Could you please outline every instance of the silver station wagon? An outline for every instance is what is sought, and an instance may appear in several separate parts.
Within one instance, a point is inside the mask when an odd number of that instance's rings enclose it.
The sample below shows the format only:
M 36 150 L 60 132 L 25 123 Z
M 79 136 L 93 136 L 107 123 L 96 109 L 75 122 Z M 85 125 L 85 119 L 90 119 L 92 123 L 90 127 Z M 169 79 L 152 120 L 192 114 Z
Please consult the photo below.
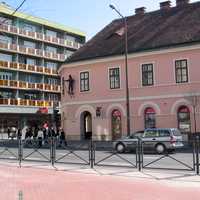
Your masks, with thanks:
M 181 148 L 184 146 L 183 143 L 183 139 L 181 133 L 178 129 L 174 128 L 164 128 L 156 129 L 158 128 L 154 128 L 152 129 L 147 129 L 144 131 L 137 132 L 126 137 L 116 140 L 113 144 L 114 149 L 119 153 L 122 153 L 129 150 L 136 150 L 138 138 L 140 138 L 142 142 L 144 151 L 145 150 L 153 150 L 158 153 L 161 154 L 165 152 L 171 152 L 177 149 L 177 148 Z

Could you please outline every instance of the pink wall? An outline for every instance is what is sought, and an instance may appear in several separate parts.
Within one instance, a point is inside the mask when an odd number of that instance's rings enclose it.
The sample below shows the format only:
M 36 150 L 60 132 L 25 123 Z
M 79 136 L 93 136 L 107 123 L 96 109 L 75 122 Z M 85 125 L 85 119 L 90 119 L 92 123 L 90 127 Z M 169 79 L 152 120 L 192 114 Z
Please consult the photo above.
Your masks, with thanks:
M 190 105 L 190 98 L 185 96 L 191 93 L 200 93 L 199 60 L 200 50 L 190 50 L 173 53 L 159 54 L 128 59 L 130 97 L 131 117 L 131 127 L 132 131 L 144 129 L 144 121 L 143 112 L 145 107 L 150 106 L 157 110 L 157 127 L 177 127 L 177 120 L 176 111 L 180 105 L 187 105 L 191 111 L 191 122 L 193 128 L 193 119 L 192 108 Z M 97 106 L 101 106 L 103 113 L 101 119 L 95 117 L 95 112 L 93 115 L 93 132 L 94 136 L 98 132 L 102 132 L 109 135 L 111 131 L 109 107 L 112 111 L 112 105 L 120 104 L 123 109 L 119 108 L 123 114 L 126 110 L 124 98 L 125 98 L 125 78 L 124 59 L 114 61 L 82 65 L 75 67 L 65 68 L 61 71 L 61 75 L 66 79 L 70 73 L 75 80 L 75 94 L 72 99 L 66 92 L 64 96 L 62 96 L 62 112 L 64 112 L 66 116 L 65 123 L 65 131 L 69 134 L 80 134 L 80 119 L 76 118 L 75 113 L 83 111 L 79 107 L 89 106 L 92 107 L 94 113 Z M 176 84 L 175 75 L 175 61 L 180 59 L 188 59 L 189 79 L 189 83 Z M 154 63 L 154 86 L 149 86 L 143 87 L 141 79 L 141 64 L 146 63 Z M 109 67 L 118 67 L 119 65 L 121 72 L 121 88 L 114 90 L 109 89 L 109 80 L 108 71 Z M 90 75 L 90 91 L 81 93 L 79 90 L 79 73 L 82 71 L 89 71 Z M 125 114 L 123 117 L 123 128 L 122 133 L 126 132 Z M 197 119 L 199 122 L 199 111 L 198 109 Z M 200 125 L 198 125 L 198 129 L 200 130 Z

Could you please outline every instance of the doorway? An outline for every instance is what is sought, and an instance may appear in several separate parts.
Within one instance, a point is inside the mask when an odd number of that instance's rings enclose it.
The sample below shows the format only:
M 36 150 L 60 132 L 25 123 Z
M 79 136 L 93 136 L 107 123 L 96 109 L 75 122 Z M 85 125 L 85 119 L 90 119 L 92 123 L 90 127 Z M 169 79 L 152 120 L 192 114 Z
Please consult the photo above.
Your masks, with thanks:
M 90 140 L 92 137 L 92 116 L 90 112 L 86 111 L 82 113 L 81 116 L 81 121 L 80 119 L 81 123 L 80 125 L 81 131 L 80 129 L 81 133 L 81 139 L 84 140 Z

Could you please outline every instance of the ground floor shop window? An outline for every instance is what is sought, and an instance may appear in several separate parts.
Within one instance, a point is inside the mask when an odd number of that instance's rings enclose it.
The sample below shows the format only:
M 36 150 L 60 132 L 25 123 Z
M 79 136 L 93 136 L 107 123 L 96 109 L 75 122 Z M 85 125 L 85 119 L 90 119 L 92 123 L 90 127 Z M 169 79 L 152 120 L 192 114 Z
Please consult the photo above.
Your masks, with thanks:
M 144 112 L 144 118 L 145 128 L 155 128 L 156 126 L 156 113 L 154 109 L 150 107 L 148 108 L 146 108 Z
M 182 133 L 187 133 L 191 131 L 191 125 L 190 116 L 190 112 L 189 108 L 185 106 L 181 106 L 178 110 L 177 116 L 178 120 L 178 127 Z
M 115 140 L 121 138 L 122 134 L 122 127 L 121 116 L 121 112 L 118 110 L 114 110 L 111 115 L 112 121 L 111 119 L 112 123 L 112 139 Z

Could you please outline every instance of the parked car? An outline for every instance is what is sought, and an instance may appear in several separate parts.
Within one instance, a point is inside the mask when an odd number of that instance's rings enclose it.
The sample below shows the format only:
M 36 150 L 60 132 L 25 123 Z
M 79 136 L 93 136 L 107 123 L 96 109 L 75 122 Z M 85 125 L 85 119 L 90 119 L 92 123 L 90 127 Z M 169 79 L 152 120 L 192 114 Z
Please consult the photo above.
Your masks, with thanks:
M 158 128 L 155 128 L 151 129 L 145 129 L 147 130 L 137 132 L 128 136 L 127 137 L 116 140 L 113 144 L 113 146 L 118 153 L 122 153 L 128 150 L 136 150 L 138 138 L 142 140 L 142 142 L 144 150 L 151 149 L 155 150 L 157 153 L 161 154 L 167 151 L 171 151 L 171 152 L 177 149 L 177 148 L 181 148 L 184 146 L 183 143 L 183 139 L 181 133 L 178 129 L 174 128 L 164 128 L 156 129 Z

